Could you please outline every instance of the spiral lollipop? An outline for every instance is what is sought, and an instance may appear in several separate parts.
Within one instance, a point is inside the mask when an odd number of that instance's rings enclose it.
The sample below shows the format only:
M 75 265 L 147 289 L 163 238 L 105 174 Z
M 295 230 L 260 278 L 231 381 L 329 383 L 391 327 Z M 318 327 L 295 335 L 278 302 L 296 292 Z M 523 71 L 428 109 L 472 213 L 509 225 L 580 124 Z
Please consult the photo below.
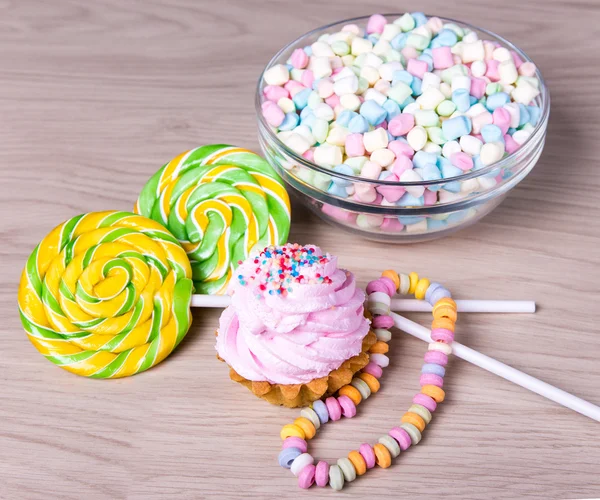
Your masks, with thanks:
M 254 249 L 261 249 L 269 245 L 280 245 L 286 243 L 290 225 L 290 205 L 288 196 L 280 178 L 265 160 L 251 151 L 226 145 L 208 145 L 188 151 L 176 157 L 156 172 L 144 187 L 134 208 L 135 212 L 151 218 L 167 227 L 180 242 L 190 258 L 194 285 L 198 294 L 223 294 L 234 269 Z
M 117 378 L 133 375 L 154 366 L 170 354 L 186 334 L 191 323 L 190 302 L 193 289 L 189 260 L 176 239 L 158 223 L 140 215 L 124 212 L 107 211 L 79 215 L 59 225 L 43 239 L 30 256 L 22 275 L 19 291 L 19 307 L 22 322 L 31 342 L 47 359 L 73 373 L 94 378 Z

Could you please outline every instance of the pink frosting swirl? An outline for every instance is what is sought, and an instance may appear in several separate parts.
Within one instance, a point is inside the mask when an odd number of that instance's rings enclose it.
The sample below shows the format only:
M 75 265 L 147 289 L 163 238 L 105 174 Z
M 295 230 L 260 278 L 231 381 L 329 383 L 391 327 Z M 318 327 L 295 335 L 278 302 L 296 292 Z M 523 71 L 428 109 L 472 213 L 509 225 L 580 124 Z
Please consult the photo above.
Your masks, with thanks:
M 236 278 L 230 282 L 229 292 L 232 297 L 231 305 L 224 310 L 220 318 L 216 347 L 218 354 L 239 374 L 250 381 L 267 381 L 274 384 L 293 384 L 304 383 L 327 375 L 348 359 L 359 354 L 362 349 L 362 341 L 369 331 L 369 322 L 363 315 L 364 292 L 357 287 L 353 273 L 337 268 L 337 258 L 324 253 L 316 246 L 301 247 L 295 244 L 281 247 L 269 247 L 259 256 L 248 259 L 235 270 Z

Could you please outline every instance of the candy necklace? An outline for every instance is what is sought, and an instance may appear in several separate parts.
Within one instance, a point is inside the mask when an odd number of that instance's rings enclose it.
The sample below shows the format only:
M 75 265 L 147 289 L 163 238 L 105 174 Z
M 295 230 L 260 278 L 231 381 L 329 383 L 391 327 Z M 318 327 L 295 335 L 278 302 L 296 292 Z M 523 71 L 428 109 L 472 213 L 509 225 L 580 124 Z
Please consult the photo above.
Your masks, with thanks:
M 442 389 L 448 357 L 451 353 L 457 312 L 457 307 L 448 290 L 438 283 L 431 283 L 427 278 L 419 278 L 418 273 L 400 274 L 387 269 L 379 279 L 370 282 L 367 287 L 367 308 L 373 316 L 372 325 L 378 340 L 370 349 L 370 362 L 349 384 L 339 389 L 337 396 L 315 401 L 310 407 L 303 408 L 294 423 L 285 425 L 279 434 L 283 440 L 283 448 L 278 457 L 280 466 L 290 469 L 298 479 L 299 487 L 307 489 L 315 483 L 322 488 L 329 484 L 334 490 L 341 490 L 346 482 L 350 482 L 376 465 L 387 469 L 394 458 L 411 446 L 419 443 L 424 429 L 430 422 L 437 405 L 444 400 L 445 393 Z M 399 426 L 393 428 L 374 445 L 364 443 L 331 466 L 325 460 L 316 462 L 308 452 L 307 441 L 313 438 L 322 424 L 339 420 L 342 416 L 350 418 L 356 415 L 358 405 L 379 390 L 382 371 L 389 363 L 387 342 L 392 338 L 389 329 L 394 324 L 390 314 L 391 297 L 397 292 L 404 294 L 414 294 L 416 299 L 425 300 L 432 305 L 433 320 L 431 334 L 433 341 L 425 354 L 420 379 L 421 391 L 413 397 L 413 404 L 403 416 Z

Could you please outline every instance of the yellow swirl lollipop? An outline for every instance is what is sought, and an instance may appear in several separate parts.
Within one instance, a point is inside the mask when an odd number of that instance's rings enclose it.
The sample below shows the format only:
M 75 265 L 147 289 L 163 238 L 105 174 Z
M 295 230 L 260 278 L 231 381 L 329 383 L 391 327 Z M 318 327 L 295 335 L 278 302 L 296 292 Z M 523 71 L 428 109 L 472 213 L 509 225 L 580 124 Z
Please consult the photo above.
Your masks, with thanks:
M 197 292 L 203 294 L 224 294 L 232 273 L 239 261 L 243 261 L 253 250 L 286 243 L 290 226 L 290 205 L 288 196 L 281 179 L 269 164 L 260 156 L 248 150 L 225 145 L 208 145 L 185 152 L 173 159 L 154 174 L 144 187 L 135 206 L 134 211 L 163 224 L 180 242 L 190 258 L 194 284 Z
M 115 378 L 133 375 L 152 367 L 167 357 L 185 336 L 191 323 L 190 304 L 193 287 L 189 260 L 180 244 L 163 226 L 143 216 L 125 212 L 106 211 L 79 215 L 59 225 L 43 239 L 30 256 L 22 275 L 19 291 L 19 307 L 22 322 L 31 342 L 49 360 L 70 372 L 94 378 Z

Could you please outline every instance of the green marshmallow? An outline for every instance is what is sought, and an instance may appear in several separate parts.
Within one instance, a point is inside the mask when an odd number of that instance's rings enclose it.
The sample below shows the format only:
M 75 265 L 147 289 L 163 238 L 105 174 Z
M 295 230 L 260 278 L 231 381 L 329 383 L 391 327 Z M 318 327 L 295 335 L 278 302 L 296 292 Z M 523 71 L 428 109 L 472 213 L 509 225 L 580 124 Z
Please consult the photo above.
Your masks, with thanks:
M 436 109 L 437 113 L 441 116 L 447 117 L 453 114 L 456 109 L 456 104 L 453 102 L 449 100 L 444 100 L 438 105 Z
M 393 23 L 399 25 L 401 29 L 403 32 L 407 32 L 413 30 L 415 27 L 416 23 L 414 19 L 409 13 L 406 13 L 398 19 Z

